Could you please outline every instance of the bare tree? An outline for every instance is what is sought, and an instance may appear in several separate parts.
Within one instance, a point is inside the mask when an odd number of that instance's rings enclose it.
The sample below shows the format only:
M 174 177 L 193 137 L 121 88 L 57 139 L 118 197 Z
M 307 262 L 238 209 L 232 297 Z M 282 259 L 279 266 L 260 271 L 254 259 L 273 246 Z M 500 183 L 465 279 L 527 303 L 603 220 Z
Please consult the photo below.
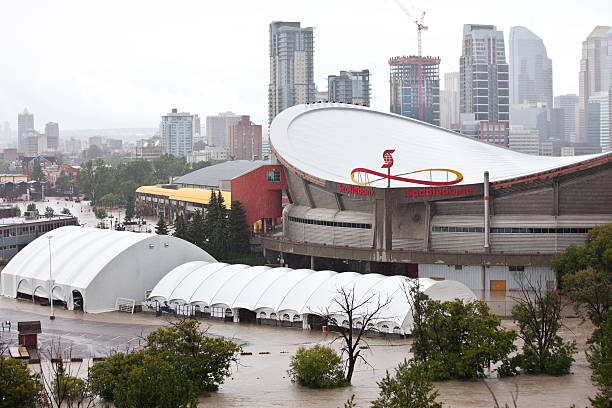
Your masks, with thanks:
M 341 348 L 342 355 L 346 355 L 345 367 L 346 371 L 346 380 L 350 384 L 357 361 L 361 359 L 364 363 L 368 364 L 361 352 L 360 344 L 364 342 L 367 347 L 367 342 L 364 337 L 368 330 L 377 331 L 373 322 L 379 319 L 382 309 L 390 303 L 391 299 L 387 297 L 384 301 L 377 295 L 373 293 L 361 299 L 356 298 L 354 287 L 350 289 L 343 288 L 337 289 L 337 294 L 334 298 L 331 305 L 325 309 L 322 313 L 313 313 L 320 317 L 330 326 L 334 326 L 335 331 L 341 334 L 333 340 L 342 340 L 343 344 Z
M 86 380 L 80 378 L 88 373 L 89 366 L 83 364 L 83 359 L 72 359 L 72 346 L 64 347 L 59 339 L 57 341 L 53 340 L 47 348 L 43 351 L 40 366 L 40 376 L 42 385 L 50 407 L 85 408 L 93 407 L 95 404 L 95 397 L 90 391 Z M 48 362 L 45 364 L 44 359 Z

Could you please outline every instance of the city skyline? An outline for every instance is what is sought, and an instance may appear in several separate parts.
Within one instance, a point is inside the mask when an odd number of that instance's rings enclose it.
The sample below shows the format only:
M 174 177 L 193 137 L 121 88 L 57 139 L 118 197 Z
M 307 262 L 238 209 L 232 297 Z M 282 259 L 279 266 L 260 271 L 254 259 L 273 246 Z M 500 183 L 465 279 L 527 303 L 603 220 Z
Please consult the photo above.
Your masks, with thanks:
M 216 4 L 185 1 L 170 9 L 157 2 L 99 2 L 84 4 L 69 1 L 14 3 L 5 5 L 0 20 L 0 32 L 4 38 L 20 38 L 4 45 L 0 75 L 4 98 L 0 98 L 0 122 L 8 121 L 14 131 L 17 127 L 17 114 L 26 107 L 36 114 L 35 128 L 41 129 L 47 121 L 60 122 L 61 129 L 155 127 L 160 114 L 172 106 L 180 106 L 203 117 L 227 110 L 250 115 L 255 123 L 267 123 L 267 98 L 269 79 L 268 27 L 271 21 L 300 21 L 304 27 L 313 26 L 316 41 L 314 78 L 319 91 L 326 91 L 327 76 L 343 70 L 371 70 L 372 108 L 388 111 L 389 91 L 387 61 L 391 56 L 416 54 L 416 28 L 391 0 L 377 2 L 363 1 L 313 2 L 306 8 L 277 0 L 255 5 L 244 1 Z M 462 24 L 492 24 L 504 32 L 507 54 L 510 26 L 524 26 L 536 33 L 544 42 L 555 67 L 553 96 L 578 92 L 578 77 L 582 42 L 595 26 L 610 24 L 612 12 L 604 1 L 594 1 L 577 9 L 574 3 L 564 2 L 519 3 L 500 14 L 497 6 L 483 1 L 470 2 L 470 7 L 450 2 L 430 3 L 405 3 L 414 13 L 425 8 L 425 23 L 430 29 L 423 34 L 423 54 L 441 57 L 440 75 L 459 70 Z M 242 30 L 231 33 L 221 41 L 216 40 L 223 24 L 230 19 Z M 158 58 L 170 46 L 182 51 L 180 60 Z M 350 6 L 352 19 L 338 20 L 335 15 Z M 233 63 L 238 49 L 247 65 Z M 21 30 L 24 20 L 29 22 L 30 30 Z M 107 31 L 109 21 L 114 29 Z M 349 32 L 352 41 L 346 41 Z

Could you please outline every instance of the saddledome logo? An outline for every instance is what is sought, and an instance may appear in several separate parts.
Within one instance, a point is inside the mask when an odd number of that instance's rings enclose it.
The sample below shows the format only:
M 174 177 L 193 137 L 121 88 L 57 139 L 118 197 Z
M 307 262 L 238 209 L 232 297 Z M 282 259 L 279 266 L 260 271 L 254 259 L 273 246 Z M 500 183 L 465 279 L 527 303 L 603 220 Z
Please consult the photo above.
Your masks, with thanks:
M 383 151 L 383 159 L 384 163 L 381 168 L 388 170 L 387 174 L 374 170 L 363 168 L 356 168 L 351 171 L 350 176 L 352 181 L 356 184 L 362 186 L 366 186 L 381 180 L 387 179 L 390 184 L 391 180 L 430 186 L 449 186 L 457 184 L 463 180 L 463 175 L 458 171 L 450 169 L 438 168 L 424 169 L 393 175 L 390 172 L 394 163 L 392 154 L 396 150 L 391 149 Z M 439 173 L 445 173 L 447 176 L 452 175 L 455 179 L 444 181 L 433 181 L 431 178 L 434 172 Z M 406 176 L 420 173 L 429 173 L 430 180 L 411 178 Z M 370 176 L 378 177 L 370 181 Z

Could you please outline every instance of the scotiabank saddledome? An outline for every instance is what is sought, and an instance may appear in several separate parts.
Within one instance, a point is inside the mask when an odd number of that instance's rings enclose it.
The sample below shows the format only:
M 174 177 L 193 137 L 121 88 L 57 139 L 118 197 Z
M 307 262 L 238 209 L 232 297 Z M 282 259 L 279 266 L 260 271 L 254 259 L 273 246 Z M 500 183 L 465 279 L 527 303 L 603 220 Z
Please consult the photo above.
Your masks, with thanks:
M 327 103 L 295 106 L 284 111 L 275 118 L 270 128 L 270 144 L 274 155 L 287 174 L 289 203 L 283 212 L 283 233 L 262 240 L 267 255 L 293 267 L 304 267 L 355 270 L 361 272 L 401 273 L 411 276 L 458 280 L 475 290 L 510 290 L 517 286 L 516 274 L 532 274 L 554 286 L 554 275 L 550 269 L 551 254 L 564 251 L 571 244 L 582 245 L 589 228 L 612 221 L 612 153 L 571 157 L 541 157 L 522 154 L 407 118 L 359 106 Z

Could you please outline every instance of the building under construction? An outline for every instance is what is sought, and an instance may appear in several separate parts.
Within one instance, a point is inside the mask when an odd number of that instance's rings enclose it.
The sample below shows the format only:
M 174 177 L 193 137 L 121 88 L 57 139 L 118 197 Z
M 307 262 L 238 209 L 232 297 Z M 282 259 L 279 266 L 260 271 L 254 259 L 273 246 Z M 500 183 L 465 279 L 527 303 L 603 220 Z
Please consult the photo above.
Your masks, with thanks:
M 404 116 L 419 119 L 419 79 L 419 65 L 421 66 L 422 74 L 422 121 L 440 126 L 439 92 L 440 88 L 439 69 L 440 59 L 435 57 L 401 56 L 389 59 L 390 71 L 390 112 Z

